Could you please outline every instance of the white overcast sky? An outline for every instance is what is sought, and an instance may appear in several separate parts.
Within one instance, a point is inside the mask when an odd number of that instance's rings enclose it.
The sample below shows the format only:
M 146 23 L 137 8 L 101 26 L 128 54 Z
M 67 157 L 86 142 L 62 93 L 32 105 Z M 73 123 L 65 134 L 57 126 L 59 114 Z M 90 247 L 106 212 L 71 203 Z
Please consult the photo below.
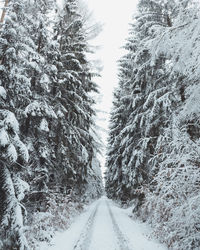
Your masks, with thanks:
M 137 0 L 81 0 L 88 4 L 89 9 L 93 11 L 93 15 L 96 20 L 104 24 L 103 29 L 99 36 L 95 39 L 95 43 L 101 46 L 101 50 L 97 51 L 96 57 L 101 59 L 104 68 L 102 72 L 102 77 L 99 81 L 100 86 L 102 90 L 103 98 L 103 102 L 102 104 L 107 111 L 110 108 L 112 100 L 112 93 L 113 89 L 117 84 L 117 60 L 122 56 L 124 52 L 121 48 L 125 43 L 125 39 L 127 38 L 128 34 L 129 24 L 137 4 Z
M 99 104 L 100 109 L 108 113 L 109 113 L 112 106 L 113 90 L 117 86 L 118 80 L 117 76 L 118 72 L 117 62 L 124 53 L 124 51 L 121 47 L 125 45 L 125 40 L 128 36 L 129 24 L 135 11 L 137 3 L 137 0 L 81 0 L 88 4 L 89 10 L 93 11 L 93 15 L 96 20 L 104 24 L 103 30 L 100 34 L 95 40 L 95 44 L 100 45 L 101 49 L 96 53 L 96 57 L 102 61 L 103 66 L 103 70 L 101 73 L 102 77 L 96 81 L 100 87 L 102 98 L 100 105 Z M 103 127 L 104 129 L 108 130 L 108 124 L 109 114 L 105 115 L 99 114 L 99 118 L 105 118 L 105 121 L 99 121 L 99 125 Z M 106 144 L 107 133 L 102 134 L 104 143 Z M 106 159 L 104 155 L 101 160 L 103 166 Z M 104 166 L 101 167 L 104 173 Z

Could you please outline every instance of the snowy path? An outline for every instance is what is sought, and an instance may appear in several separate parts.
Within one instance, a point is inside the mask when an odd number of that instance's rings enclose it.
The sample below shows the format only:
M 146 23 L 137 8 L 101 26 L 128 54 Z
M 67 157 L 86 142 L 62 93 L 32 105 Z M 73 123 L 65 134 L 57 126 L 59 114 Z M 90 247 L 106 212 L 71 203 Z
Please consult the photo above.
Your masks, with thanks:
M 87 211 L 77 218 L 77 219 L 67 231 L 63 233 L 56 236 L 53 242 L 54 246 L 47 248 L 41 250 L 112 250 L 167 250 L 163 246 L 153 241 L 148 240 L 145 235 L 150 229 L 143 224 L 134 221 L 126 214 L 124 210 L 115 206 L 114 203 L 109 200 L 105 197 L 95 202 L 90 206 L 89 206 Z

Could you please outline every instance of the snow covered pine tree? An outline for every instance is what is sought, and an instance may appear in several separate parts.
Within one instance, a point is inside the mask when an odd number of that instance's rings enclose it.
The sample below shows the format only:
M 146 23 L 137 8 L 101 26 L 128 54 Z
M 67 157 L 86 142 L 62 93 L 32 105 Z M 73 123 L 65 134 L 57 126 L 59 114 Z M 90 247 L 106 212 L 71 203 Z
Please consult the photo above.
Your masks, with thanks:
M 167 76 L 168 74 L 165 64 L 165 57 L 162 55 L 156 59 L 155 64 L 151 64 L 151 55 L 148 48 L 146 50 L 145 42 L 156 35 L 152 27 L 155 23 L 161 26 L 167 26 L 167 16 L 162 14 L 162 8 L 156 1 L 139 1 L 139 11 L 131 27 L 130 36 L 125 47 L 128 52 L 120 61 L 120 81 L 118 91 L 118 104 L 119 108 L 114 108 L 111 117 L 111 124 L 116 122 L 117 134 L 117 138 L 115 135 L 115 143 L 108 143 L 112 153 L 119 155 L 114 157 L 116 161 L 115 171 L 120 171 L 117 198 L 123 200 L 130 200 L 134 198 L 137 200 L 136 210 L 141 203 L 144 197 L 143 190 L 145 186 L 151 181 L 152 175 L 152 170 L 149 166 L 153 163 L 150 163 L 154 154 L 157 141 L 159 135 L 167 124 L 168 117 L 163 103 L 169 92 Z M 117 175 L 114 176 L 109 170 L 108 173 L 108 178 L 112 178 L 106 184 L 111 185 L 113 178 L 117 179 Z M 109 169 L 111 168 L 110 161 L 110 151 L 108 151 L 108 160 L 107 164 Z M 121 166 L 119 166 L 116 159 L 120 158 Z M 116 147 L 118 151 L 112 149 L 116 142 Z M 120 120 L 115 119 L 115 115 Z M 121 124 L 121 128 L 119 130 L 119 124 Z M 109 177 L 109 173 L 113 176 Z M 153 13 L 152 15 L 147 13 Z
M 55 97 L 57 111 L 59 114 L 59 120 L 57 130 L 59 129 L 60 133 L 57 136 L 56 150 L 57 154 L 58 166 L 62 169 L 60 178 L 63 178 L 63 182 L 68 182 L 69 188 L 73 188 L 77 193 L 82 194 L 85 192 L 85 185 L 87 181 L 88 170 L 91 169 L 92 159 L 96 157 L 96 151 L 99 151 L 96 147 L 95 137 L 91 134 L 94 124 L 94 120 L 95 112 L 93 106 L 95 102 L 93 98 L 90 95 L 91 92 L 97 92 L 97 86 L 92 80 L 93 74 L 87 61 L 86 54 L 88 47 L 84 32 L 82 19 L 78 11 L 77 1 L 71 0 L 69 1 L 65 1 L 63 10 L 60 14 L 60 20 L 56 29 L 60 53 L 60 60 L 57 64 L 58 74 L 58 84 L 55 88 Z M 65 174 L 63 176 L 63 170 Z
M 127 44 L 128 54 L 121 60 L 120 69 L 120 81 L 118 89 L 117 101 L 114 105 L 111 117 L 111 129 L 109 142 L 107 163 L 108 167 L 106 185 L 107 192 L 111 198 L 133 202 L 133 211 L 143 219 L 151 223 L 157 237 L 168 245 L 169 249 L 175 249 L 182 250 L 199 248 L 199 180 L 200 175 L 199 164 L 199 95 L 199 69 L 197 62 L 200 54 L 198 41 L 199 31 L 199 16 L 200 6 L 196 1 L 190 0 L 181 1 L 149 0 L 140 0 L 138 4 L 138 13 L 134 20 Z M 127 118 L 124 114 L 125 109 L 127 113 Z
M 23 235 L 23 223 L 21 208 L 24 216 L 27 212 L 26 231 L 26 237 L 31 248 L 38 246 L 38 241 L 49 241 L 55 230 L 66 228 L 69 222 L 69 209 L 79 209 L 86 196 L 93 198 L 98 197 L 102 191 L 102 182 L 99 170 L 100 166 L 97 156 L 99 147 L 94 130 L 95 124 L 94 120 L 95 112 L 93 106 L 95 102 L 90 93 L 97 93 L 97 87 L 92 78 L 94 74 L 86 56 L 89 47 L 86 37 L 86 31 L 79 13 L 77 2 L 69 0 L 64 2 L 63 9 L 57 8 L 56 1 L 50 0 L 28 1 L 16 0 L 10 0 L 8 6 L 4 23 L 2 24 L 0 36 L 0 85 L 1 105 L 0 109 L 1 127 L 0 141 L 2 150 L 1 161 L 1 211 L 1 249 L 26 249 L 26 240 Z M 19 130 L 21 131 L 20 136 L 27 146 L 30 156 L 28 165 L 24 168 L 24 164 L 29 159 L 26 147 L 19 138 Z M 30 190 L 24 198 L 23 191 L 29 187 L 21 178 L 30 184 Z M 73 205 L 68 204 L 70 198 Z M 23 205 L 19 203 L 23 198 Z M 20 220 L 15 220 L 17 215 Z
M 21 26 L 26 18 L 24 14 L 25 4 L 21 1 L 10 1 L 8 7 L 9 11 L 4 24 L 1 26 L 0 41 L 0 92 L 0 116 L 1 166 L 0 170 L 1 174 L 0 180 L 1 200 L 0 221 L 1 225 L 0 234 L 0 249 L 24 249 L 27 244 L 23 232 L 23 225 L 22 210 L 26 211 L 20 203 L 24 196 L 24 191 L 28 189 L 28 185 L 23 181 L 21 179 L 24 170 L 23 166 L 28 160 L 28 152 L 26 147 L 19 138 L 19 124 L 15 116 L 15 114 L 20 118 L 21 108 L 25 104 L 26 100 L 23 96 L 29 96 L 30 91 L 29 87 L 30 81 L 25 70 L 27 63 L 27 58 L 21 55 L 26 55 L 27 51 L 23 48 L 28 48 L 30 44 L 27 38 L 27 30 Z M 21 37 L 17 35 L 21 33 Z
M 29 189 L 29 185 L 20 178 L 22 174 L 23 167 L 20 163 L 27 163 L 29 157 L 27 148 L 19 138 L 19 125 L 16 119 L 14 114 L 8 110 L 3 108 L 2 102 L 4 102 L 7 98 L 5 89 L 1 85 L 0 90 L 0 101 L 1 105 L 0 116 L 0 146 L 1 150 L 0 159 L 0 224 L 0 247 L 2 250 L 7 249 L 25 249 L 27 246 L 27 242 L 23 230 L 23 219 L 22 212 L 25 212 L 25 208 L 19 203 L 24 197 L 24 192 Z

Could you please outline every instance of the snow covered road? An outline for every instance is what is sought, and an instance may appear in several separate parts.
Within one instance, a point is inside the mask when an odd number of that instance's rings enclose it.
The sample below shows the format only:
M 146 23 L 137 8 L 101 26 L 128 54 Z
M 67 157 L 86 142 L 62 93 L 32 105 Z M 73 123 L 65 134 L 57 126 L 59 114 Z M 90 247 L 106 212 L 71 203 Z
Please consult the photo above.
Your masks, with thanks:
M 145 236 L 150 230 L 146 225 L 133 221 L 127 214 L 124 209 L 118 208 L 113 202 L 109 200 L 105 197 L 103 197 L 88 207 L 86 212 L 79 216 L 69 229 L 65 232 L 61 234 L 57 234 L 53 242 L 54 246 L 48 248 L 44 248 L 41 250 L 110 250 L 166 250 L 166 248 L 161 245 L 157 242 L 151 241 Z

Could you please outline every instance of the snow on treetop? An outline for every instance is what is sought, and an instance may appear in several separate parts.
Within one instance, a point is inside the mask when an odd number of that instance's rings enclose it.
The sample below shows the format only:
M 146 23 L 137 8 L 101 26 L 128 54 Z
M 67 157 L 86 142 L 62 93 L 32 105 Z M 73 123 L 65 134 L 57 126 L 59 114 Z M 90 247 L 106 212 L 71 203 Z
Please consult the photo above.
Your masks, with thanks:
M 47 74 L 43 74 L 43 75 L 40 81 L 41 84 L 48 83 L 49 83 L 50 80 L 48 75 Z
M 200 115 L 200 87 L 199 85 L 197 86 L 196 85 L 188 87 L 186 91 L 189 93 L 189 98 L 188 98 L 184 107 L 180 114 L 181 118 L 185 118 L 188 117 L 192 118 L 193 116 Z
M 1 128 L 3 129 L 0 129 L 0 145 L 4 147 L 9 144 L 9 137 L 7 132 L 6 132 L 5 128 Z
M 5 87 L 0 86 L 0 96 L 4 99 L 6 99 L 6 94 L 7 96 L 6 91 L 4 88 Z
M 26 146 L 20 139 L 18 135 L 16 134 L 14 138 L 13 137 L 13 142 L 15 146 L 16 147 L 17 147 L 19 155 L 22 157 L 25 162 L 28 162 L 29 158 L 29 155 L 28 150 Z
M 64 113 L 59 109 L 58 108 L 57 115 L 59 118 L 63 118 L 64 117 Z
M 89 156 L 87 151 L 85 147 L 82 145 L 82 161 L 85 163 L 89 162 L 88 161 Z
M 23 200 L 25 195 L 25 192 L 30 190 L 30 186 L 29 184 L 18 177 L 16 177 L 14 181 L 16 183 L 17 191 L 17 197 L 19 201 Z
M 2 110 L 0 113 L 3 117 L 3 119 L 1 123 L 5 128 L 7 131 L 7 129 L 11 129 L 15 132 L 18 133 L 19 129 L 19 124 L 14 114 L 11 112 L 7 110 Z
M 27 106 L 24 112 L 25 114 L 26 115 L 31 114 L 29 115 L 43 117 L 45 115 L 49 116 L 48 117 L 57 119 L 57 116 L 54 111 L 50 106 L 48 106 L 46 102 L 41 102 L 35 101 L 33 102 Z
M 6 155 L 9 159 L 11 162 L 16 162 L 18 157 L 18 156 L 15 146 L 12 144 L 10 144 L 7 149 Z
M 40 124 L 40 129 L 43 131 L 49 132 L 48 123 L 46 119 L 44 118 L 43 118 Z

